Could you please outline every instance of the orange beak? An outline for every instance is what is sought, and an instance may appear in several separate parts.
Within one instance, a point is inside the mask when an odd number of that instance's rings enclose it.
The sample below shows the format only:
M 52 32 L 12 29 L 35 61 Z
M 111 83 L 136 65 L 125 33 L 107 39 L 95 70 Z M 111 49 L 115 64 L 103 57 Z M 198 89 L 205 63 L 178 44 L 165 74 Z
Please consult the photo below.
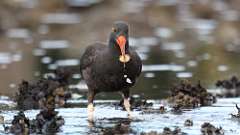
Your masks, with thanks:
M 116 40 L 120 48 L 121 52 L 121 53 L 124 57 L 125 53 L 125 49 L 126 39 L 125 37 L 121 35 L 121 36 L 118 37 L 117 40 Z

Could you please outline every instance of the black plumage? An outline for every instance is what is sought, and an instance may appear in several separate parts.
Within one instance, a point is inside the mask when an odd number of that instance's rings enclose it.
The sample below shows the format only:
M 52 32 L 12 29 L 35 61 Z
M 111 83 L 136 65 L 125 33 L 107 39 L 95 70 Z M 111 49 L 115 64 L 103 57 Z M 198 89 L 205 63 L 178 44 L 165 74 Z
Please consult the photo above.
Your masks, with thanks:
M 87 85 L 89 89 L 88 94 L 88 100 L 89 104 L 93 103 L 94 96 L 100 92 L 110 92 L 121 91 L 123 94 L 123 96 L 126 100 L 129 96 L 129 88 L 135 84 L 137 77 L 141 74 L 142 63 L 140 58 L 136 52 L 129 46 L 128 35 L 128 25 L 123 22 L 117 22 L 113 25 L 113 29 L 110 35 L 110 39 L 109 40 L 108 45 L 101 43 L 96 43 L 88 47 L 85 52 L 81 58 L 80 65 L 80 70 L 81 74 Z

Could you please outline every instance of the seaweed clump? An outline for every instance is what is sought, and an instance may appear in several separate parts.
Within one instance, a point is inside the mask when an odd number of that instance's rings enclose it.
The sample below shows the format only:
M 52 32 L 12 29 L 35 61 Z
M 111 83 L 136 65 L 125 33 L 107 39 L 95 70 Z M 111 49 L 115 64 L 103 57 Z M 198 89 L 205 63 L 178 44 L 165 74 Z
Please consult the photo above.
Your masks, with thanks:
M 20 134 L 26 135 L 31 133 L 30 126 L 30 121 L 21 110 L 15 117 L 14 115 L 14 118 L 11 123 L 12 125 L 9 127 L 5 127 L 5 131 L 8 132 L 9 132 L 16 135 L 22 135 Z
M 14 118 L 10 127 L 6 127 L 4 131 L 16 134 L 29 134 L 33 133 L 42 134 L 54 133 L 58 132 L 60 128 L 64 123 L 63 117 L 56 115 L 59 113 L 54 108 L 65 105 L 65 101 L 71 97 L 71 93 L 67 91 L 68 84 L 68 80 L 71 74 L 64 69 L 57 69 L 53 77 L 47 77 L 47 79 L 40 79 L 35 82 L 30 83 L 26 81 L 22 81 L 22 82 L 19 86 L 19 93 L 16 94 L 16 100 L 18 109 L 22 110 L 33 109 L 41 109 L 39 113 L 34 120 L 29 120 L 21 110 Z
M 182 80 L 180 83 L 180 84 L 174 86 L 171 90 L 171 95 L 168 99 L 169 102 L 173 104 L 173 107 L 178 108 L 178 110 L 184 108 L 195 108 L 201 106 L 209 106 L 216 102 L 216 97 L 214 96 L 210 93 L 203 87 L 202 86 L 199 81 L 197 85 L 195 85 L 191 84 L 191 82 L 187 80 Z
M 236 97 L 240 96 L 240 83 L 239 79 L 235 76 L 232 76 L 230 79 L 226 80 L 218 80 L 215 85 L 217 85 L 215 86 L 222 89 L 222 90 L 220 94 L 219 95 L 219 96 L 224 97 Z
M 224 132 L 222 128 L 223 127 L 217 128 L 213 125 L 209 123 L 205 122 L 205 123 L 201 125 L 201 131 L 203 135 L 224 135 Z
M 30 82 L 26 81 L 23 80 L 21 84 L 19 84 L 18 92 L 15 97 L 17 104 L 18 109 L 24 110 L 33 109 L 45 109 L 49 107 L 50 106 L 64 106 L 67 99 L 71 98 L 71 94 L 68 90 L 67 92 L 68 86 L 68 81 L 71 75 L 71 73 L 70 72 L 65 70 L 66 69 L 59 69 L 54 72 L 54 76 L 50 76 L 45 79 L 43 78 L 38 80 L 34 82 Z
M 29 120 L 25 115 L 23 111 L 21 111 L 16 115 L 14 117 L 11 123 L 11 126 L 9 127 L 5 127 L 5 132 L 14 134 L 19 135 L 25 135 L 35 133 L 39 134 L 54 133 L 58 132 L 60 128 L 64 123 L 64 119 L 60 116 L 57 116 L 58 112 L 54 111 L 54 109 L 52 110 L 48 109 L 50 110 L 44 110 L 40 111 L 40 113 L 36 115 L 36 118 L 32 120 Z

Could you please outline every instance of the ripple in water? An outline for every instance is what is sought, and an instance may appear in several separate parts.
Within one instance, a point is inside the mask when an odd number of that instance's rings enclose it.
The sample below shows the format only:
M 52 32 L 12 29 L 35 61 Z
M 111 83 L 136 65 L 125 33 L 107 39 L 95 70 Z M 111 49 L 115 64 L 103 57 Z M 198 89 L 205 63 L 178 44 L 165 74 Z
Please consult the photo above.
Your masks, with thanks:
M 45 49 L 61 49 L 68 48 L 70 45 L 68 41 L 66 40 L 43 40 L 41 41 L 40 42 L 40 48 Z
M 185 69 L 186 68 L 182 65 L 170 64 L 158 64 L 154 65 L 144 65 L 142 66 L 142 70 L 143 72 L 152 71 L 176 71 L 174 72 L 180 71 L 184 71 Z
M 41 18 L 41 22 L 45 24 L 75 24 L 80 23 L 81 20 L 79 14 L 69 13 L 49 13 L 45 15 Z

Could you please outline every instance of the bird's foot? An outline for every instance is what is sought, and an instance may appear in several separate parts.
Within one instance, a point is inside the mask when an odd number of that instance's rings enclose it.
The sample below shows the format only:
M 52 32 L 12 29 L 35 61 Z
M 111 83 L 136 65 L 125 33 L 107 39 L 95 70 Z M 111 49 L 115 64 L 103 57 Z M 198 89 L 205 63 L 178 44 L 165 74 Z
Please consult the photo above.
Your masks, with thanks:
M 88 121 L 93 122 L 93 121 L 94 107 L 92 103 L 90 103 L 87 108 L 88 108 Z
M 128 118 L 132 119 L 131 111 L 130 108 L 130 104 L 128 99 L 124 99 L 124 106 L 128 114 Z

